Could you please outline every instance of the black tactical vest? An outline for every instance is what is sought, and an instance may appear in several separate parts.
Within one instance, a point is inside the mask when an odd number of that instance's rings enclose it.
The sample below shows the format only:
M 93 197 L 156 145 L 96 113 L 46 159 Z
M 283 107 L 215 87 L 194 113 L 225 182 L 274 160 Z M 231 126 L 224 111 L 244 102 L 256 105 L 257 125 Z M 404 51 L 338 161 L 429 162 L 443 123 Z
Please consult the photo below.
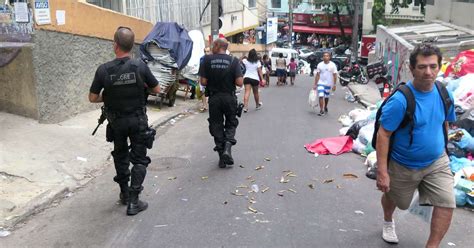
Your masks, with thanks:
M 116 60 L 106 63 L 105 67 L 107 74 L 107 78 L 105 82 L 103 95 L 105 107 L 106 107 L 107 111 L 111 111 L 121 113 L 131 113 L 143 108 L 145 105 L 145 86 L 139 71 L 139 61 L 131 59 L 126 60 Z

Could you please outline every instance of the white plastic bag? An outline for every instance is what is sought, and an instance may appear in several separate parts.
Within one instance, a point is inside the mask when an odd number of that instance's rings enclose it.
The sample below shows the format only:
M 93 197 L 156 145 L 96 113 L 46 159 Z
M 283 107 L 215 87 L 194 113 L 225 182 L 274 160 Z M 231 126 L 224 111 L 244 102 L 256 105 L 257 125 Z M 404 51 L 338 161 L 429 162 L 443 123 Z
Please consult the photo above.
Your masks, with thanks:
M 353 143 L 352 151 L 358 154 L 362 154 L 366 148 L 366 144 L 365 146 L 359 139 L 355 139 Z
M 310 94 L 309 92 L 309 97 L 308 102 L 311 108 L 316 108 L 318 106 L 318 102 L 317 91 L 315 89 L 311 89 Z
M 369 122 L 368 124 L 364 126 L 359 130 L 359 134 L 358 137 L 363 144 L 366 145 L 370 142 L 372 141 L 372 139 L 374 132 L 374 122 Z
M 338 120 L 344 127 L 350 127 L 353 123 L 352 119 L 349 116 L 345 115 L 341 115 Z
M 350 127 L 344 127 L 339 130 L 339 135 L 341 136 L 345 136 L 346 135 L 348 130 L 349 130 Z
M 419 203 L 419 195 L 418 191 L 415 191 L 415 193 L 409 208 L 408 209 L 409 213 L 419 217 L 423 220 L 428 223 L 431 223 L 433 208 L 432 206 L 420 206 Z
M 366 162 L 365 160 L 365 165 L 372 168 L 373 167 L 375 167 L 377 162 L 377 158 L 376 151 L 374 151 L 370 153 L 367 157 Z
M 371 111 L 364 109 L 357 108 L 349 112 L 349 117 L 355 122 L 360 121 L 358 120 L 363 120 L 368 119 L 371 113 Z

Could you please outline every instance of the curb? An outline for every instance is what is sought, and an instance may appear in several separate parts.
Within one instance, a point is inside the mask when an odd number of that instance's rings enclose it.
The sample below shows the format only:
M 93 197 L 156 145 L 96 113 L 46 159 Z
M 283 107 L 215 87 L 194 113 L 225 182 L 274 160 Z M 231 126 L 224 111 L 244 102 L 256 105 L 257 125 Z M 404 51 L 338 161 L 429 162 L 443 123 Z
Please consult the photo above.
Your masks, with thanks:
M 370 106 L 375 105 L 374 103 L 371 103 L 366 100 L 363 99 L 359 97 L 356 97 L 356 101 L 360 104 L 362 105 L 366 108 Z M 347 87 L 352 94 L 353 95 L 357 95 L 357 93 L 350 87 L 350 83 Z
M 19 223 L 26 220 L 31 216 L 36 214 L 44 210 L 52 205 L 56 201 L 62 201 L 68 193 L 74 192 L 79 188 L 84 186 L 101 174 L 108 166 L 104 166 L 106 167 L 98 168 L 98 171 L 92 172 L 93 176 L 86 181 L 75 181 L 75 185 L 64 186 L 51 189 L 38 196 L 34 198 L 29 202 L 23 208 L 20 213 L 16 213 L 15 215 L 7 217 L 0 221 L 0 230 L 14 230 Z M 186 112 L 182 110 L 175 113 L 171 112 L 170 114 L 158 119 L 154 122 L 150 124 L 155 130 L 169 122 L 171 120 Z M 196 106 L 188 108 L 190 110 L 197 110 L 199 103 L 196 103 Z M 106 161 L 111 157 L 110 153 L 108 156 L 104 156 Z

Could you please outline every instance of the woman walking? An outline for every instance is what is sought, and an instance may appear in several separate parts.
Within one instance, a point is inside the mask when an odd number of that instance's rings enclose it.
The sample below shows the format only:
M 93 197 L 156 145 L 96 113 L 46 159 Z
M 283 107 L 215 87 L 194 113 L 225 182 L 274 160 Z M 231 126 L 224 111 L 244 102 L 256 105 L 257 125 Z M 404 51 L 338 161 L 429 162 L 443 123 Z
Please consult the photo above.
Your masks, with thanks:
M 264 78 L 266 82 L 266 84 L 264 85 L 269 86 L 270 84 L 270 74 L 272 70 L 271 64 L 271 60 L 269 58 L 267 54 L 266 53 L 263 57 L 263 65 L 262 65 L 265 69 Z
M 294 83 L 296 75 L 297 69 L 297 65 L 294 58 L 292 58 L 291 57 L 290 62 L 288 66 L 289 70 L 289 74 L 291 85 L 294 85 Z
M 246 71 L 244 75 L 244 84 L 245 88 L 244 99 L 244 112 L 248 112 L 248 103 L 251 89 L 253 93 L 256 104 L 256 109 L 260 109 L 262 105 L 262 102 L 260 102 L 259 93 L 258 91 L 259 87 L 260 79 L 262 79 L 263 83 L 266 83 L 263 77 L 262 72 L 262 66 L 258 58 L 257 51 L 253 49 L 249 51 L 248 58 L 242 61 L 246 68 Z
M 277 86 L 284 84 L 286 80 L 286 61 L 283 57 L 283 53 L 279 53 L 279 57 L 280 58 L 276 59 L 276 72 L 278 79 Z

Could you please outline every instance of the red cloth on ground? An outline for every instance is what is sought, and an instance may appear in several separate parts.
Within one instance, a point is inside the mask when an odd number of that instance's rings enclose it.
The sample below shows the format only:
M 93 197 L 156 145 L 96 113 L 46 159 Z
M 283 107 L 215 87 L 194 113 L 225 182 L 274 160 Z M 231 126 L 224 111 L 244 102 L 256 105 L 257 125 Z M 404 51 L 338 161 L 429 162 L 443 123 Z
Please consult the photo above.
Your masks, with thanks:
M 313 153 L 317 153 L 323 155 L 328 154 L 339 155 L 346 152 L 350 152 L 352 149 L 353 141 L 350 136 L 341 136 L 337 137 L 334 137 L 319 139 L 314 142 L 310 144 L 306 144 L 305 147 L 309 152 Z

